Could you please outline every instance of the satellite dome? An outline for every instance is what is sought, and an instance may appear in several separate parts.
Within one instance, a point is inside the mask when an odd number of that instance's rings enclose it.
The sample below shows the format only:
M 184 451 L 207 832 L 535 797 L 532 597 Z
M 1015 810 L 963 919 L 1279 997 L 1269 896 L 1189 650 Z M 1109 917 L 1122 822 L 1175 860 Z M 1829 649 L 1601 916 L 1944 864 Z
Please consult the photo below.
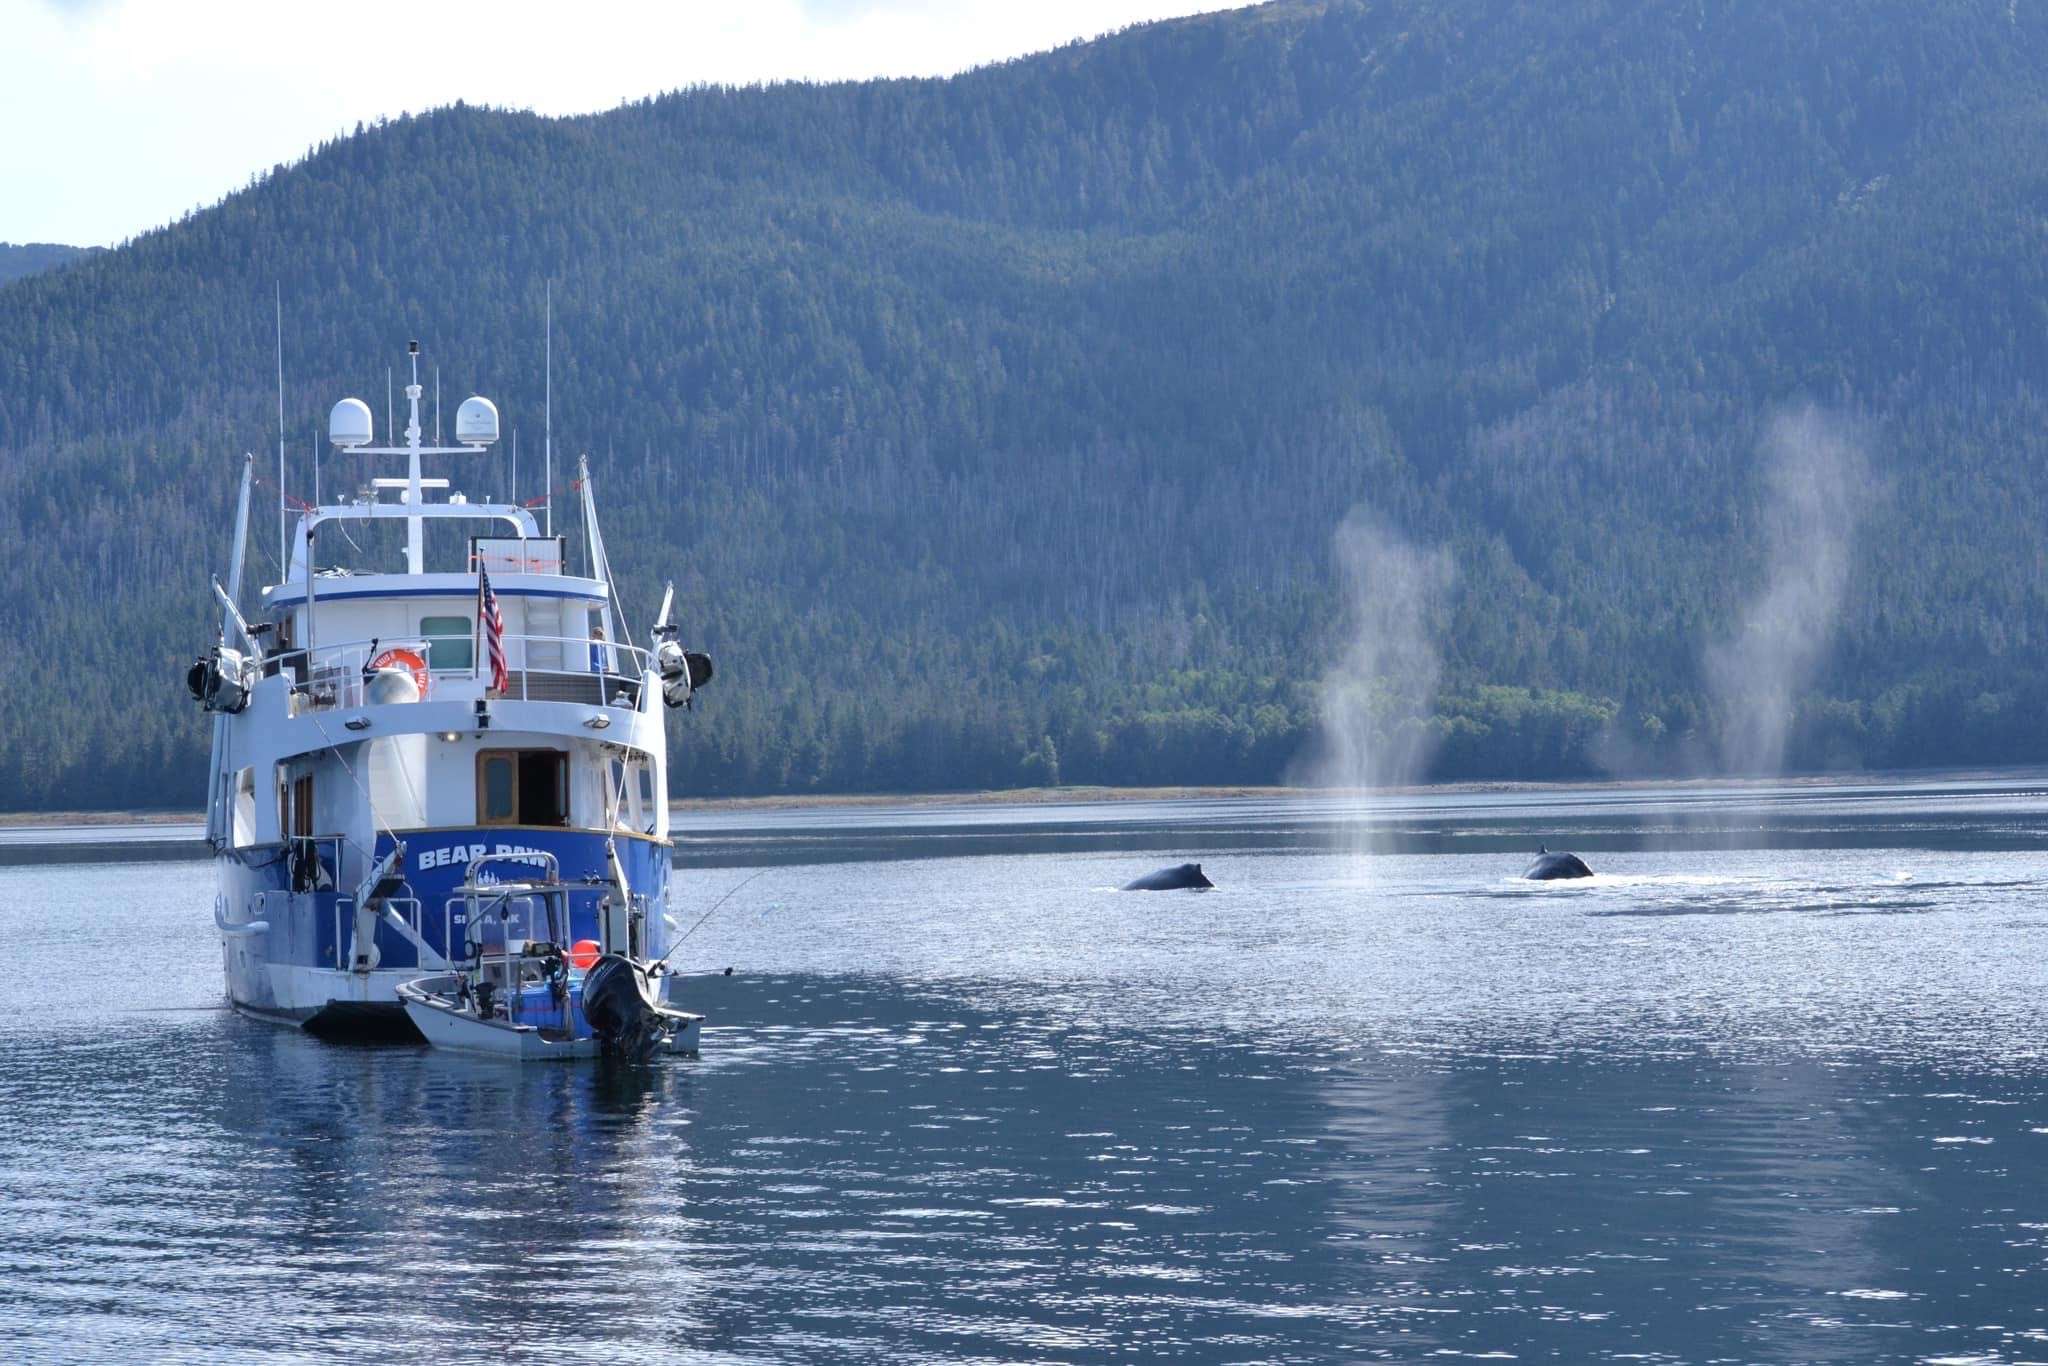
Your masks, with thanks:
M 371 410 L 362 400 L 351 397 L 339 401 L 331 410 L 329 424 L 330 440 L 336 447 L 349 448 L 368 444 L 372 438 L 372 421 Z
M 489 445 L 499 438 L 499 415 L 493 401 L 480 396 L 474 396 L 465 400 L 458 409 L 455 420 L 455 435 L 458 443 L 470 445 Z
M 364 689 L 365 702 L 374 705 L 385 705 L 418 702 L 421 694 L 417 681 L 407 669 L 400 667 L 378 668 L 369 676 Z

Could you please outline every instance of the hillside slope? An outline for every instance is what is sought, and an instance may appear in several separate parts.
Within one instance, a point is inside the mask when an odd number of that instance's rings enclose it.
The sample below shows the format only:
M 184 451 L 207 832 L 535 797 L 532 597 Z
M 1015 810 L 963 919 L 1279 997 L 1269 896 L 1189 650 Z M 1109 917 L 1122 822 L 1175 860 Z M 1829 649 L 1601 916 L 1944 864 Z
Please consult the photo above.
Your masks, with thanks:
M 39 273 L 89 252 L 94 249 L 49 243 L 16 243 L 0 242 L 0 286 L 19 278 Z
M 1714 738 L 1704 659 L 1757 592 L 1770 554 L 1762 433 L 1785 405 L 1817 401 L 1859 432 L 1873 488 L 1829 645 L 1801 696 L 1793 762 L 1949 762 L 2048 757 L 2032 719 L 2048 692 L 2048 576 L 2042 575 L 2043 342 L 2048 326 L 2048 15 L 1999 1 L 1328 3 L 1162 23 L 947 80 L 691 91 L 568 121 L 460 107 L 360 131 L 169 229 L 0 292 L 0 539 L 20 548 L 0 610 L 0 795 L 17 806 L 173 800 L 195 788 L 205 734 L 179 689 L 179 665 L 205 638 L 204 572 L 221 564 L 238 452 L 274 450 L 270 290 L 283 282 L 295 494 L 325 405 L 348 391 L 375 400 L 407 337 L 420 337 L 450 393 L 489 392 L 523 433 L 522 496 L 537 493 L 542 289 L 555 280 L 557 447 L 592 452 L 616 563 L 648 611 L 660 577 L 677 576 L 684 618 L 722 666 L 678 753 L 679 791 L 1274 780 L 1311 740 L 1317 683 L 1342 629 L 1331 536 L 1354 506 L 1456 562 L 1455 586 L 1430 617 L 1446 656 L 1437 772 L 1533 776 L 1685 761 Z M 328 457 L 330 489 L 369 472 Z

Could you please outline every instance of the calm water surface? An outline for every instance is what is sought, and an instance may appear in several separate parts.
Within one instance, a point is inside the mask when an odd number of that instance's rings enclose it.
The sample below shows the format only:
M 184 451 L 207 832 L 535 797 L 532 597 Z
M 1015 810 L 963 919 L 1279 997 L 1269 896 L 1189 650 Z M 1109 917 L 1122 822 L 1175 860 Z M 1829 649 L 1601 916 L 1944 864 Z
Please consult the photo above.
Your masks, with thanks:
M 689 941 L 693 966 L 737 968 L 697 994 L 712 1019 L 704 1058 L 650 1069 L 473 1064 L 418 1048 L 333 1046 L 222 1011 L 209 867 L 160 854 L 161 832 L 95 859 L 85 837 L 0 838 L 0 955 L 12 982 L 0 1040 L 0 1358 L 264 1359 L 1247 1361 L 1466 1358 L 1581 1361 L 2048 1361 L 2048 785 L 2028 780 L 1829 789 L 1621 791 L 1406 798 L 1372 821 L 1376 853 L 1355 853 L 1343 803 L 1273 801 L 692 815 L 673 913 L 686 924 L 729 886 L 765 867 Z M 1514 881 L 1537 841 L 1580 850 L 1602 873 L 1588 885 Z M 1122 880 L 1179 859 L 1201 860 L 1218 892 L 1119 895 Z

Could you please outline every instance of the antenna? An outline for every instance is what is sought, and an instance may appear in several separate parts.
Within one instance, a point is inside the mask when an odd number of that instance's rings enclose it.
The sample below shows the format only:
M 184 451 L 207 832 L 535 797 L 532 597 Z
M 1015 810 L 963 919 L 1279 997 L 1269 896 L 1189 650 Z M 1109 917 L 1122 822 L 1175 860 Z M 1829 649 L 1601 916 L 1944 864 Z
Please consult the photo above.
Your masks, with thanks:
M 518 493 L 518 430 L 515 425 L 512 433 L 511 454 L 511 492 L 509 500 L 516 508 L 519 504 Z
M 408 466 L 405 499 L 407 507 L 407 554 L 408 572 L 417 575 L 424 572 L 423 522 L 420 511 L 424 501 L 421 456 L 420 400 L 423 392 L 417 374 L 420 343 L 415 339 L 408 342 L 409 382 L 405 390 L 409 404 L 409 422 L 405 431 Z
M 385 430 L 387 434 L 386 441 L 394 439 L 396 431 L 393 416 L 393 407 L 392 372 L 391 367 L 387 364 L 387 421 Z
M 552 457 L 551 434 L 551 352 L 552 338 L 551 279 L 546 286 L 544 385 L 544 426 L 545 534 L 552 537 Z
M 316 508 L 320 505 L 321 495 L 320 446 L 318 429 L 316 424 L 311 435 L 314 498 L 313 502 Z
M 279 580 L 281 584 L 288 573 L 288 513 L 285 497 L 285 458 L 284 393 L 282 355 L 281 282 L 274 280 L 274 295 L 276 330 L 276 364 L 278 411 L 278 482 L 280 525 Z
M 435 444 L 438 448 L 442 443 L 441 410 L 441 396 L 440 373 L 437 362 L 435 368 Z

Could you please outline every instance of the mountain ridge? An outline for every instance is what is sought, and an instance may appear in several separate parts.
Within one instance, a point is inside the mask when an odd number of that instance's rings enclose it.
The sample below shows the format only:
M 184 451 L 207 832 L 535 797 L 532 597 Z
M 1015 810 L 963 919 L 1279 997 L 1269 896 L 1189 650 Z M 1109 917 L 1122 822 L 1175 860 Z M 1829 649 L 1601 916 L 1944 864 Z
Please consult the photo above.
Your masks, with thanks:
M 1768 558 L 1762 441 L 1774 411 L 1815 400 L 1869 436 L 1874 477 L 1892 491 L 1867 524 L 1825 661 L 1801 689 L 1792 763 L 1931 763 L 2048 756 L 2022 719 L 2048 695 L 2048 593 L 2037 565 L 2044 271 L 2035 250 L 2048 202 L 2044 23 L 1996 4 L 1348 4 L 1335 0 L 1173 20 L 945 79 L 683 91 L 568 121 L 456 106 L 339 139 L 180 223 L 0 294 L 0 535 L 33 546 L 0 630 L 0 770 L 19 805 L 110 803 L 157 773 L 197 773 L 204 733 L 175 689 L 178 661 L 205 641 L 204 572 L 222 562 L 236 451 L 274 452 L 269 283 L 283 281 L 294 493 L 324 406 L 351 391 L 377 405 L 378 361 L 419 335 L 454 393 L 491 392 L 530 443 L 538 424 L 540 292 L 556 280 L 557 439 L 594 454 L 614 559 L 641 598 L 673 569 L 689 626 L 721 656 L 720 693 L 677 734 L 678 791 L 871 790 L 1077 782 L 1271 782 L 1315 743 L 1318 685 L 1345 631 L 1331 536 L 1354 505 L 1457 561 L 1457 586 L 1428 623 L 1446 665 L 1433 719 L 1440 776 L 1588 775 L 1621 752 L 1649 769 L 1686 766 L 1719 725 L 1701 661 L 1755 595 Z M 83 735 L 48 735 L 29 699 L 48 658 L 80 657 Z M 81 576 L 125 586 L 104 604 L 82 594 Z M 89 604 L 96 629 L 79 638 L 57 627 Z M 146 511 L 130 543 L 112 535 L 123 510 Z
M 0 240 L 0 287 L 16 279 L 40 273 L 94 252 L 99 248 L 78 247 L 54 243 L 11 243 Z

